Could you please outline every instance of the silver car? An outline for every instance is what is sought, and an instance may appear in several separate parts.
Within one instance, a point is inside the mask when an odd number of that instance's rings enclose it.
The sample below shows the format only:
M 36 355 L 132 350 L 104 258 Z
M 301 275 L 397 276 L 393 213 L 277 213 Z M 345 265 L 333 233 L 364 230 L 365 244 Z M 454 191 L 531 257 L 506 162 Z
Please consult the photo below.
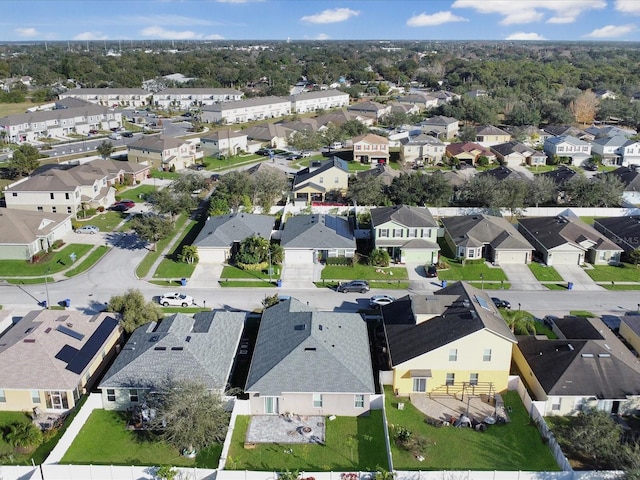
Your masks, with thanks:
M 99 232 L 100 230 L 97 226 L 91 225 L 85 225 L 76 229 L 75 232 L 81 234 L 95 234 Z

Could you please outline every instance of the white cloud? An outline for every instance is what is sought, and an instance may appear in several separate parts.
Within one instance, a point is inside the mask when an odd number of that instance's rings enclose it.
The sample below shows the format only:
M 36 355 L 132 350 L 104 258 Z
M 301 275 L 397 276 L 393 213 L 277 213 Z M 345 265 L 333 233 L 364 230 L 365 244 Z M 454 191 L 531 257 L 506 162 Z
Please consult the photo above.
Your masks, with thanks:
M 594 31 L 584 36 L 591 38 L 614 38 L 626 35 L 636 29 L 635 25 L 631 24 L 625 25 L 608 25 L 598 29 L 592 30 Z
M 352 17 L 360 15 L 360 11 L 353 10 L 346 8 L 337 8 L 332 10 L 328 9 L 316 14 L 302 17 L 301 20 L 305 22 L 317 24 L 321 24 L 336 23 L 345 21 Z
M 533 32 L 525 33 L 527 32 L 517 32 L 510 35 L 505 38 L 507 40 L 522 40 L 526 41 L 537 40 L 546 40 L 546 38 L 542 36 L 537 33 Z
M 148 38 L 157 39 L 184 40 L 198 40 L 202 39 L 215 40 L 224 39 L 220 35 L 214 34 L 205 35 L 188 30 L 182 31 L 170 30 L 157 26 L 144 28 L 140 32 L 141 35 Z
M 39 32 L 34 28 L 16 28 L 14 31 L 21 37 L 34 37 L 39 35 Z
M 615 4 L 615 9 L 623 13 L 640 14 L 640 3 L 636 0 L 617 0 Z
M 483 14 L 495 14 L 504 16 L 500 22 L 503 25 L 523 24 L 537 22 L 543 20 L 546 14 L 552 14 L 547 23 L 574 23 L 580 14 L 588 10 L 606 8 L 606 0 L 520 0 L 516 1 L 510 0 L 456 0 L 451 7 L 456 8 L 469 8 Z
M 174 15 L 150 14 L 150 15 L 128 17 L 124 17 L 128 23 L 141 24 L 180 26 L 206 26 L 219 25 L 219 23 L 202 18 Z
M 100 40 L 105 40 L 109 37 L 101 32 L 94 32 L 86 31 L 88 32 L 84 32 L 80 33 L 73 37 L 73 40 L 87 41 Z
M 451 11 L 441 11 L 433 14 L 421 13 L 410 18 L 406 21 L 407 26 L 413 27 L 434 26 L 441 25 L 446 23 L 468 21 L 468 19 L 454 15 Z
M 329 35 L 322 33 L 317 35 L 316 35 L 314 39 L 317 40 L 329 40 L 331 37 Z

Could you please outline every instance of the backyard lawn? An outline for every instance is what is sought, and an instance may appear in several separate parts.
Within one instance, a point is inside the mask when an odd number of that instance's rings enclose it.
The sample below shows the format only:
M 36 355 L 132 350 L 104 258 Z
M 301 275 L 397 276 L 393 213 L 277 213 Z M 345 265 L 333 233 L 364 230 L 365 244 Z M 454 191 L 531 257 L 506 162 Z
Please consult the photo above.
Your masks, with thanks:
M 640 267 L 627 263 L 623 263 L 619 266 L 609 265 L 596 265 L 591 269 L 586 269 L 585 271 L 595 282 L 606 282 L 617 281 L 624 282 L 640 282 Z
M 241 155 L 219 159 L 215 157 L 208 157 L 203 161 L 206 165 L 206 170 L 211 171 L 217 171 L 226 170 L 240 165 L 258 163 L 269 158 L 260 155 L 250 154 Z
M 118 192 L 116 196 L 116 200 L 128 199 L 136 202 L 140 202 L 144 201 L 144 197 L 149 193 L 154 192 L 157 188 L 153 185 L 144 184 L 129 189 Z
M 74 226 L 93 225 L 97 226 L 101 232 L 112 232 L 128 215 L 127 213 L 121 212 L 108 211 L 97 215 L 90 219 L 74 222 Z
M 495 282 L 506 281 L 507 278 L 502 269 L 488 266 L 486 263 L 472 264 L 468 263 L 464 265 L 453 260 L 447 259 L 448 269 L 438 270 L 438 278 L 442 280 L 453 281 L 460 281 L 458 280 L 480 282 L 483 278 L 485 282 Z M 484 288 L 488 288 L 486 284 Z
M 29 460 L 32 455 L 16 453 L 11 445 L 4 439 L 4 434 L 0 434 L 0 464 L 30 464 Z M 0 411 L 0 432 L 3 432 L 7 430 L 9 425 L 16 423 L 29 423 L 30 421 L 29 417 L 23 412 Z
M 354 279 L 365 280 L 379 280 L 386 281 L 402 279 L 408 279 L 408 274 L 405 267 L 395 267 L 381 268 L 365 265 L 358 264 L 351 266 L 345 266 L 327 265 L 322 269 L 321 279 L 350 280 Z
M 437 427 L 426 424 L 424 415 L 415 408 L 405 396 L 401 400 L 405 405 L 403 410 L 398 410 L 398 401 L 388 385 L 385 389 L 387 417 L 390 426 L 391 446 L 394 468 L 401 470 L 477 470 L 532 471 L 555 471 L 559 469 L 548 447 L 542 440 L 537 429 L 530 420 L 525 409 L 516 392 L 508 392 L 502 395 L 506 406 L 511 407 L 510 422 L 504 425 L 490 426 L 486 432 L 479 432 L 469 428 Z M 421 463 L 415 455 L 397 445 L 392 436 L 399 426 L 407 428 L 416 439 L 421 438 L 424 446 L 421 455 L 425 458 Z
M 127 412 L 122 412 L 99 410 L 94 410 L 65 454 L 60 463 L 83 465 L 89 464 L 102 465 L 170 465 L 182 467 L 189 467 L 216 468 L 222 446 L 217 445 L 199 453 L 195 460 L 182 456 L 177 449 L 168 444 L 149 431 L 133 431 L 127 429 Z
M 31 263 L 25 260 L 0 260 L 0 276 L 42 276 L 49 273 L 55 273 L 69 267 L 73 264 L 69 255 L 75 252 L 76 256 L 76 262 L 79 262 L 82 258 L 92 247 L 92 245 L 86 244 L 69 244 L 63 248 L 54 252 L 46 259 L 37 263 Z
M 528 266 L 531 271 L 535 277 L 539 281 L 561 282 L 564 280 L 562 278 L 553 267 L 544 265 L 536 262 L 531 262 Z
M 372 410 L 369 417 L 338 417 L 334 420 L 326 422 L 326 436 L 324 445 L 312 444 L 257 444 L 251 449 L 243 448 L 250 419 L 250 416 L 238 416 L 236 422 L 226 466 L 227 470 L 292 471 L 374 471 L 380 468 L 388 470 L 381 410 Z

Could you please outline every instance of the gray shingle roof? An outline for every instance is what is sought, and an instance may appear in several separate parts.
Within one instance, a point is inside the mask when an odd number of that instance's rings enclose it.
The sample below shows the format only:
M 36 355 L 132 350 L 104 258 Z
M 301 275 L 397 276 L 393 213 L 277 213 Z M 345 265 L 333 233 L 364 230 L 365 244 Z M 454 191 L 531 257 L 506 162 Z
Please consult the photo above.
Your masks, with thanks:
M 330 160 L 322 161 L 319 168 L 312 169 L 307 167 L 297 172 L 294 178 L 293 185 L 294 189 L 298 186 L 307 183 L 308 180 L 334 167 L 342 170 L 348 173 L 348 167 L 345 161 L 334 155 Z
M 611 233 L 623 241 L 616 240 L 617 243 L 628 251 L 636 248 L 640 248 L 640 216 L 629 216 L 627 217 L 615 217 L 594 219 L 594 228 L 599 231 L 609 231 L 608 237 L 612 238 Z
M 285 222 L 281 240 L 281 244 L 283 248 L 312 248 L 316 249 L 337 248 L 355 248 L 356 244 L 353 226 L 349 218 L 331 215 L 321 214 L 315 214 L 311 215 L 300 215 L 291 217 Z
M 246 238 L 253 236 L 260 236 L 269 240 L 275 223 L 275 218 L 267 215 L 259 215 L 244 213 L 235 213 L 226 215 L 213 217 L 208 219 L 193 243 L 196 247 L 230 247 L 236 242 L 240 242 Z
M 532 246 L 516 228 L 504 218 L 482 214 L 453 217 L 447 217 L 442 219 L 443 225 L 457 246 L 480 246 L 486 244 L 492 245 L 494 249 L 505 249 L 509 250 L 520 249 L 530 251 L 534 249 Z
M 408 227 L 437 227 L 438 225 L 428 209 L 418 207 L 402 205 L 374 208 L 370 210 L 372 226 L 375 227 L 388 222 L 393 221 L 401 225 Z
M 226 387 L 243 329 L 246 316 L 244 312 L 215 311 L 199 313 L 193 318 L 183 314 L 175 314 L 162 320 L 158 325 L 154 322 L 137 328 L 101 381 L 99 388 L 149 388 L 171 379 L 195 379 L 204 383 L 211 389 L 223 391 Z
M 72 215 L 68 214 L 37 212 L 2 208 L 0 211 L 0 244 L 20 244 L 33 242 L 36 238 L 46 236 L 58 227 Z
M 171 137 L 167 137 L 155 135 L 150 135 L 148 136 L 144 136 L 138 140 L 128 145 L 128 150 L 145 150 L 157 152 L 163 152 L 166 150 L 178 148 L 186 142 L 183 140 Z
M 622 249 L 599 232 L 579 219 L 569 216 L 560 215 L 555 217 L 545 217 L 525 218 L 519 219 L 519 224 L 538 240 L 547 250 L 568 243 L 576 245 L 585 240 L 589 240 L 595 244 L 591 247 L 595 250 L 603 250 L 622 251 Z
M 262 395 L 279 395 L 285 392 L 338 392 L 371 393 L 375 391 L 366 323 L 359 314 L 354 313 L 318 311 L 293 298 L 266 309 L 263 314 L 245 390 L 249 392 L 258 392 Z

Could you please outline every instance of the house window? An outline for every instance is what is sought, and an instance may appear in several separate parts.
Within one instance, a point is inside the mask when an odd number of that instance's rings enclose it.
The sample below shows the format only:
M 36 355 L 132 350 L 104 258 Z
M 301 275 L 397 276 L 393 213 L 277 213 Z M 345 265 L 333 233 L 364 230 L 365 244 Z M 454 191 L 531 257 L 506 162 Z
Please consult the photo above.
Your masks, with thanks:
M 316 408 L 322 408 L 323 404 L 323 401 L 322 394 L 313 394 L 313 407 Z
M 319 184 L 323 184 L 324 182 L 324 181 L 323 177 L 319 177 Z
M 414 377 L 413 380 L 413 392 L 426 392 L 426 390 L 427 378 L 418 377 Z
M 12 196 L 15 197 L 19 196 L 18 195 L 18 193 L 16 192 L 12 192 Z
M 553 411 L 559 411 L 561 407 L 561 397 L 553 397 L 552 399 L 552 403 L 551 408 Z
M 54 197 L 54 193 L 50 193 L 50 199 L 52 199 L 53 201 Z
M 0 389 L 0 403 L 6 403 L 6 397 L 4 389 Z
M 378 236 L 381 238 L 388 238 L 389 236 L 389 229 L 379 229 L 379 231 Z
M 72 212 L 72 207 L 67 207 L 67 213 L 71 214 Z
M 469 384 L 473 386 L 478 385 L 478 380 L 479 374 L 477 373 L 470 373 L 470 375 Z
M 38 390 L 31 390 L 30 395 L 31 393 L 31 399 L 32 403 L 36 404 L 40 404 L 41 402 L 40 391 Z
M 45 391 L 46 407 L 49 409 L 54 409 L 59 410 L 68 409 L 69 407 L 67 392 L 65 391 Z
M 65 199 L 68 200 L 70 199 L 69 193 L 65 193 Z
M 600 251 L 599 254 L 599 260 L 603 261 L 604 260 L 606 259 L 606 252 L 604 251 Z
M 43 207 L 42 206 L 38 206 L 37 208 L 37 212 L 38 211 L 42 212 L 43 211 Z
M 447 386 L 451 386 L 454 385 L 455 381 L 455 373 L 447 373 L 446 376 L 446 384 Z
M 417 229 L 408 229 L 407 234 L 408 237 L 417 237 Z
M 490 349 L 484 349 L 483 356 L 483 361 L 487 362 L 491 361 L 492 357 L 492 350 Z
M 339 184 L 339 178 L 337 175 L 334 179 L 334 183 L 337 184 Z
M 458 353 L 457 349 L 450 349 L 449 354 L 449 361 L 457 361 Z
M 468 252 L 468 258 L 474 258 L 475 256 L 475 250 L 471 249 L 469 249 Z
M 136 389 L 130 389 L 129 392 L 129 399 L 131 403 L 136 403 L 139 401 L 138 390 Z
M 113 389 L 107 389 L 106 394 L 107 392 L 107 401 L 111 402 L 115 402 L 116 401 L 116 397 L 115 390 Z
M 393 237 L 396 238 L 402 238 L 403 236 L 403 230 L 401 229 L 393 229 Z
M 356 394 L 354 397 L 354 407 L 357 408 L 364 408 L 364 395 L 362 394 Z
M 57 213 L 57 208 L 56 206 L 52 206 L 52 213 Z

